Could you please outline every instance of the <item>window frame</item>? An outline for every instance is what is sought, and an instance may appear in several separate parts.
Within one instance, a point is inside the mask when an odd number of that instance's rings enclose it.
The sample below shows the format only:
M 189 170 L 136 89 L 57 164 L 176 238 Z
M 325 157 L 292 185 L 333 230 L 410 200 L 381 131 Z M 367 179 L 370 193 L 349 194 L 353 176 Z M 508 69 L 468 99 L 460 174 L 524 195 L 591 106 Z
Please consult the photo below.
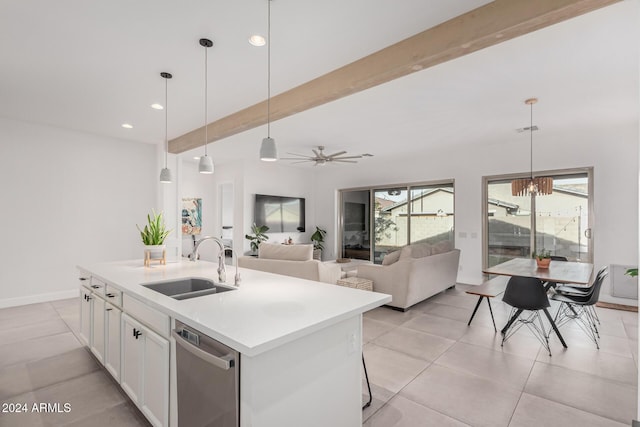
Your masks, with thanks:
M 339 205 L 338 214 L 338 219 L 337 246 L 339 257 L 344 257 L 344 251 L 343 239 L 344 229 L 344 214 L 343 210 L 344 202 L 343 196 L 345 192 L 360 191 L 369 191 L 369 229 L 367 230 L 370 240 L 374 238 L 373 220 L 375 215 L 375 192 L 393 189 L 401 189 L 406 190 L 409 200 L 412 188 L 433 186 L 433 187 L 449 185 L 453 188 L 453 244 L 455 248 L 456 199 L 455 178 L 441 179 L 428 181 L 410 182 L 395 184 L 391 184 L 375 185 L 359 187 L 338 189 L 338 201 Z M 410 242 L 411 232 L 410 218 L 407 222 L 407 242 Z M 375 245 L 371 244 L 370 247 L 369 259 L 373 261 L 374 255 Z M 408 203 L 407 210 L 407 215 L 409 219 L 411 215 L 411 203 Z
M 566 175 L 586 174 L 588 181 L 588 226 L 586 231 L 589 230 L 590 236 L 587 240 L 588 242 L 588 258 L 585 262 L 593 263 L 594 255 L 594 242 L 593 235 L 594 213 L 594 167 L 580 167 L 574 168 L 539 171 L 534 171 L 532 176 L 549 176 L 558 177 Z M 531 172 L 517 173 L 483 176 L 482 181 L 482 261 L 483 269 L 488 268 L 489 260 L 489 254 L 488 245 L 489 241 L 488 230 L 489 215 L 488 208 L 488 185 L 493 181 L 506 181 L 521 178 L 527 178 L 531 176 Z M 532 198 L 531 203 L 531 223 L 530 246 L 534 251 L 536 236 L 536 211 L 535 197 L 529 196 Z

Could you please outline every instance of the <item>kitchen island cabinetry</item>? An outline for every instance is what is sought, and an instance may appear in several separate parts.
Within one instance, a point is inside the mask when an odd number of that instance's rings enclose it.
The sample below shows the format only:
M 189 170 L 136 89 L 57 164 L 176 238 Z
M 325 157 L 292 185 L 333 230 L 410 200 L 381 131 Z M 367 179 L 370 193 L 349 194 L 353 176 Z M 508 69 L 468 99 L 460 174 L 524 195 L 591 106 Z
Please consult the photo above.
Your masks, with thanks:
M 208 279 L 217 278 L 217 265 L 209 262 L 181 262 L 144 267 L 141 260 L 97 264 L 79 268 L 105 284 L 104 297 L 109 295 L 109 289 L 119 292 L 122 311 L 120 325 L 120 385 L 154 426 L 187 427 L 178 425 L 180 406 L 177 374 L 186 370 L 193 376 L 204 375 L 196 363 L 176 364 L 176 341 L 170 334 L 179 322 L 238 352 L 240 386 L 234 397 L 240 416 L 239 427 L 303 426 L 308 427 L 350 427 L 362 424 L 362 313 L 391 301 L 391 296 L 241 268 L 242 281 L 240 286 L 227 291 L 181 300 L 174 299 L 145 286 L 162 282 L 179 282 L 189 278 Z M 106 299 L 104 364 L 109 367 L 113 340 L 110 332 L 117 321 L 110 316 L 115 309 Z M 210 411 L 215 418 L 216 405 L 198 404 L 199 408 Z M 92 305 L 81 301 L 83 311 L 93 316 Z M 196 392 L 186 400 L 197 397 L 206 403 L 213 396 L 199 396 Z M 87 288 L 81 285 L 81 298 L 86 297 Z M 234 277 L 236 272 L 231 270 L 226 277 Z M 197 346 L 197 340 L 190 341 Z
M 107 302 L 105 308 L 105 318 L 106 334 L 105 341 L 106 345 L 104 363 L 105 367 L 119 384 L 120 380 L 121 337 L 121 319 L 122 311 L 118 307 Z
M 124 390 L 154 426 L 167 426 L 169 409 L 169 364 L 170 346 L 168 341 L 128 315 L 122 314 L 122 380 L 121 385 Z
M 82 343 L 90 348 L 91 344 L 93 314 L 92 309 L 93 306 L 91 300 L 93 298 L 91 290 L 84 286 L 80 286 L 80 323 L 79 338 Z

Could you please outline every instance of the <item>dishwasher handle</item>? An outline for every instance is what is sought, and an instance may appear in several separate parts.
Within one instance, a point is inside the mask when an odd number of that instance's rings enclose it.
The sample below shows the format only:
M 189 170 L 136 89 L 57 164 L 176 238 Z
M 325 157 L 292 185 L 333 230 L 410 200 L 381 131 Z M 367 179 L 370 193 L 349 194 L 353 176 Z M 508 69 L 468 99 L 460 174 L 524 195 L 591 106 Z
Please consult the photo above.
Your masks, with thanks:
M 205 361 L 206 362 L 224 370 L 228 370 L 235 366 L 235 360 L 233 354 L 230 353 L 219 357 L 209 353 L 197 347 L 186 340 L 176 331 L 176 330 L 172 330 L 172 335 L 175 339 L 177 344 L 181 345 L 184 349 L 188 351 L 193 355 Z

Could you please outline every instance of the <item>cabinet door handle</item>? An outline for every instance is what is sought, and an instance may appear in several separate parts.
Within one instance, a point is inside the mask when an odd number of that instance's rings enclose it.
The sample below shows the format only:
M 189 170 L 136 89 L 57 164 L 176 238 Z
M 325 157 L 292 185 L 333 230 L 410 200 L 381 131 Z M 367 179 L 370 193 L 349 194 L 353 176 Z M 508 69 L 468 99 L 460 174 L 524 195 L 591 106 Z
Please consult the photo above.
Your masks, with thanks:
M 91 296 L 87 295 L 86 296 L 87 301 L 91 300 L 93 298 Z
M 91 285 L 91 288 L 95 289 L 99 289 L 101 287 L 98 285 Z
M 116 296 L 112 293 L 108 293 L 105 295 L 109 298 L 112 298 Z
M 134 334 L 135 338 L 138 339 L 141 334 L 142 336 L 142 332 L 140 331 L 136 331 Z
M 84 277 L 80 277 L 79 280 L 81 281 L 85 281 L 89 279 L 85 277 Z
M 114 309 L 108 308 L 107 307 L 106 311 L 111 311 Z

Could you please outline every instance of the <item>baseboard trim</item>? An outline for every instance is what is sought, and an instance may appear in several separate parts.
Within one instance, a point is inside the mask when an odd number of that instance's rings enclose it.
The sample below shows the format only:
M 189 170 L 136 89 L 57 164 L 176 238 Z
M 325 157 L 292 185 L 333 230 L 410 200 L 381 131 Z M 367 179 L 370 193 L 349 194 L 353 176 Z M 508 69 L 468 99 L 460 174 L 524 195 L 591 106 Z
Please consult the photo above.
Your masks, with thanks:
M 78 289 L 72 289 L 63 291 L 41 294 L 21 297 L 0 299 L 0 308 L 5 308 L 25 305 L 52 301 L 71 298 L 79 296 Z

